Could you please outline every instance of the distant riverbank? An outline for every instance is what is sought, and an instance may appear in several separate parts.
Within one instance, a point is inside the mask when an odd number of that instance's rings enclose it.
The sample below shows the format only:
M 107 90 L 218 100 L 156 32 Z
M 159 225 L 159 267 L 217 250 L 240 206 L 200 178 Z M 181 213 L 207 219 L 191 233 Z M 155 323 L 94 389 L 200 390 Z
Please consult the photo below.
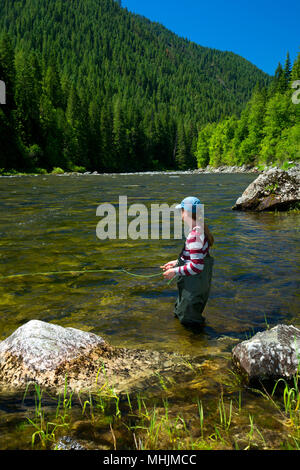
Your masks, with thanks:
M 286 170 L 294 166 L 298 166 L 298 163 L 290 162 L 280 167 L 275 165 L 265 166 L 260 165 L 258 166 L 245 165 L 239 166 L 235 165 L 229 166 L 223 166 L 215 167 L 209 166 L 202 168 L 183 170 L 153 170 L 137 172 L 124 172 L 112 173 L 93 171 L 66 171 L 60 168 L 55 168 L 50 172 L 43 169 L 37 169 L 34 171 L 25 173 L 14 170 L 4 171 L 0 172 L 0 177 L 14 177 L 27 176 L 50 175 L 66 176 L 73 175 L 83 176 L 96 175 L 129 175 L 133 174 L 142 175 L 157 175 L 161 174 L 172 175 L 197 174 L 224 173 L 232 174 L 237 173 L 261 173 L 271 168 L 285 169 Z
M 223 166 L 215 168 L 209 166 L 205 168 L 193 169 L 186 170 L 182 171 L 178 170 L 153 170 L 138 172 L 129 172 L 109 173 L 105 172 L 101 173 L 97 171 L 65 171 L 59 168 L 55 168 L 50 172 L 43 170 L 38 169 L 37 171 L 27 172 L 19 172 L 15 170 L 6 171 L 2 171 L 1 177 L 13 177 L 28 176 L 51 175 L 65 176 L 74 175 L 82 176 L 93 175 L 129 175 L 133 174 L 144 175 L 157 175 L 161 174 L 174 175 L 189 174 L 206 173 L 204 174 L 213 173 L 259 173 L 263 171 L 263 170 L 257 167 L 252 167 L 245 165 L 241 166 Z

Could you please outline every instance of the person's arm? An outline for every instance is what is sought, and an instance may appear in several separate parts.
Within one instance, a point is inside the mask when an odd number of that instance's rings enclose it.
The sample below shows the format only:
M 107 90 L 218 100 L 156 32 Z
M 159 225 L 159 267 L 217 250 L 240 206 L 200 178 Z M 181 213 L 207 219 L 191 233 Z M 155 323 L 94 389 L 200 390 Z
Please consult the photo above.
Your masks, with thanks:
M 175 267 L 174 270 L 175 274 L 185 276 L 189 276 L 201 273 L 204 267 L 204 258 L 206 253 L 208 249 L 208 243 L 207 238 L 199 235 L 196 231 L 192 231 L 188 238 L 187 237 L 186 249 L 189 253 L 190 260 L 186 264 L 182 266 Z

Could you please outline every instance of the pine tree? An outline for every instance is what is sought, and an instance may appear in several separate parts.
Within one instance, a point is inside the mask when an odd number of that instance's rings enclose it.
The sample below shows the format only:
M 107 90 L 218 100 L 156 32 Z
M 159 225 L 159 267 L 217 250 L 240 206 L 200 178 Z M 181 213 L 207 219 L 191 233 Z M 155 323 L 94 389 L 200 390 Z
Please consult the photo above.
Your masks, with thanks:
M 121 2 L 110 0 L 79 0 L 72 2 L 54 0 L 46 5 L 38 0 L 24 0 L 20 2 L 1 0 L 0 5 L 0 31 L 10 32 L 11 41 L 5 32 L 0 42 L 0 78 L 6 82 L 8 103 L 1 112 L 2 154 L 0 167 L 31 169 L 37 165 L 50 170 L 56 165 L 69 170 L 78 166 L 106 171 L 173 168 L 192 168 L 196 166 L 197 128 L 211 122 L 216 122 L 234 112 L 239 116 L 257 80 L 261 84 L 270 83 L 270 78 L 242 58 L 231 53 L 203 48 L 178 37 L 160 25 L 120 8 Z M 3 145 L 5 134 L 10 144 Z M 15 58 L 13 44 L 17 52 Z
M 287 88 L 287 84 L 285 72 L 280 62 L 279 63 L 275 72 L 275 75 L 273 83 L 269 91 L 272 95 L 275 93 L 280 92 L 278 93 L 283 93 L 285 92 Z
M 17 120 L 16 126 L 24 144 L 29 147 L 29 146 L 39 142 L 39 133 L 40 129 L 39 122 L 39 103 L 41 90 L 41 86 L 39 86 L 37 78 L 38 71 L 34 67 L 36 64 L 33 58 L 29 59 L 24 53 L 20 52 L 16 58 L 15 98 L 17 110 L 16 112 Z M 28 165 L 32 166 L 31 163 Z
M 182 121 L 178 123 L 177 130 L 177 141 L 176 154 L 175 158 L 176 164 L 178 170 L 186 170 L 187 168 L 188 152 L 186 135 L 184 125 Z
M 115 164 L 116 170 L 124 171 L 127 167 L 126 163 L 128 154 L 128 143 L 122 107 L 120 98 L 118 97 L 114 105 L 113 112 L 113 128 L 112 132 L 113 142 L 113 157 Z
M 19 168 L 25 168 L 25 158 L 26 152 L 21 140 L 17 132 L 17 128 L 15 118 L 15 71 L 15 61 L 14 52 L 10 38 L 5 32 L 0 39 L 0 80 L 4 81 L 6 92 L 6 104 L 0 107 L 0 169 Z
M 115 163 L 113 159 L 112 151 L 113 135 L 113 122 L 111 106 L 108 102 L 104 102 L 101 109 L 100 123 L 99 127 L 100 139 L 100 152 L 102 165 L 102 169 L 105 171 L 115 170 Z
M 289 85 L 291 76 L 291 64 L 289 52 L 287 52 L 286 60 L 285 62 L 284 73 L 287 85 Z
M 11 40 L 8 34 L 3 33 L 0 39 L 0 80 L 4 81 L 6 88 L 6 104 L 4 109 L 4 113 L 10 113 L 15 107 L 14 95 L 15 91 L 15 62 L 14 51 Z
M 53 58 L 51 62 L 47 68 L 44 81 L 44 91 L 49 97 L 52 103 L 55 108 L 63 107 L 62 91 L 61 87 L 61 83 L 57 66 Z
M 99 125 L 101 116 L 101 108 L 99 103 L 97 99 L 91 101 L 88 108 L 88 123 L 87 150 L 88 158 L 90 165 L 91 169 L 98 171 L 102 171 L 101 148 L 101 141 L 99 129 Z
M 291 73 L 291 83 L 292 83 L 297 80 L 300 80 L 300 52 L 299 52 L 297 57 L 294 62 Z

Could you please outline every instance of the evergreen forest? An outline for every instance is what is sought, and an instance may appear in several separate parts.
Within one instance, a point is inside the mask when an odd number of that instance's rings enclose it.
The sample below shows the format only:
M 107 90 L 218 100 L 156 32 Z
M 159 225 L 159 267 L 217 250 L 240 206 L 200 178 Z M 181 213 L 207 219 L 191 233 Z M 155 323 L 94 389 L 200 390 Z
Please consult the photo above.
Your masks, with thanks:
M 291 102 L 291 82 L 299 78 L 299 57 L 292 65 L 287 55 L 285 67 L 279 65 L 273 78 L 239 55 L 200 46 L 171 32 L 163 26 L 130 12 L 116 0 L 0 0 L 0 80 L 5 83 L 7 103 L 0 105 L 0 168 L 2 172 L 10 170 L 44 172 L 59 168 L 68 171 L 87 171 L 110 172 L 173 169 L 182 170 L 210 165 L 256 163 L 299 158 L 299 107 Z

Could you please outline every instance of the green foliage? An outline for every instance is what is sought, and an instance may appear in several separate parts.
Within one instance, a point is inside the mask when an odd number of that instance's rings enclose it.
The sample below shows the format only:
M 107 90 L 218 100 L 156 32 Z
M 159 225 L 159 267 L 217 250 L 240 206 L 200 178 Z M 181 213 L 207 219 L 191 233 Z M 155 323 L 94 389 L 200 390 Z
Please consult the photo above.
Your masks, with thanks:
M 213 132 L 209 142 L 209 156 L 210 154 L 209 164 L 215 167 L 217 167 L 223 164 L 229 164 L 231 160 L 231 145 L 234 135 L 237 124 L 235 117 L 230 117 L 220 122 L 215 128 L 214 132 Z
M 89 171 L 129 171 L 153 169 L 195 168 L 197 164 L 195 154 L 201 164 L 208 159 L 197 146 L 198 129 L 232 115 L 240 115 L 257 81 L 262 87 L 270 82 L 270 77 L 241 57 L 230 52 L 224 52 L 199 46 L 174 34 L 161 25 L 129 12 L 114 0 L 80 0 L 64 1 L 24 0 L 20 1 L 0 0 L 0 79 L 4 80 L 8 89 L 7 104 L 0 109 L 0 168 L 31 171 L 35 168 L 43 168 L 50 172 L 54 166 L 67 170 L 75 166 L 83 166 Z M 216 151 L 214 159 L 229 157 L 227 143 L 220 156 Z
M 201 129 L 198 135 L 197 146 L 197 148 L 195 154 L 197 159 L 198 167 L 202 168 L 206 167 L 209 163 L 210 156 L 209 153 L 209 147 L 208 147 L 210 139 L 214 130 L 215 125 L 213 124 L 207 124 L 206 126 Z
M 54 168 L 53 167 L 52 174 L 63 174 L 64 172 L 64 170 L 58 167 Z
M 300 53 L 292 68 L 288 54 L 284 70 L 279 63 L 274 79 L 268 86 L 262 88 L 258 85 L 254 88 L 252 96 L 242 112 L 239 119 L 234 117 L 224 119 L 214 126 L 206 125 L 198 133 L 197 149 L 195 153 L 197 159 L 198 167 L 203 167 L 209 164 L 213 166 L 228 165 L 240 165 L 245 164 L 256 165 L 261 169 L 268 165 L 276 165 L 286 168 L 290 166 L 289 160 L 295 162 L 300 161 L 300 106 L 292 102 L 293 89 L 290 85 L 300 72 L 299 65 Z

